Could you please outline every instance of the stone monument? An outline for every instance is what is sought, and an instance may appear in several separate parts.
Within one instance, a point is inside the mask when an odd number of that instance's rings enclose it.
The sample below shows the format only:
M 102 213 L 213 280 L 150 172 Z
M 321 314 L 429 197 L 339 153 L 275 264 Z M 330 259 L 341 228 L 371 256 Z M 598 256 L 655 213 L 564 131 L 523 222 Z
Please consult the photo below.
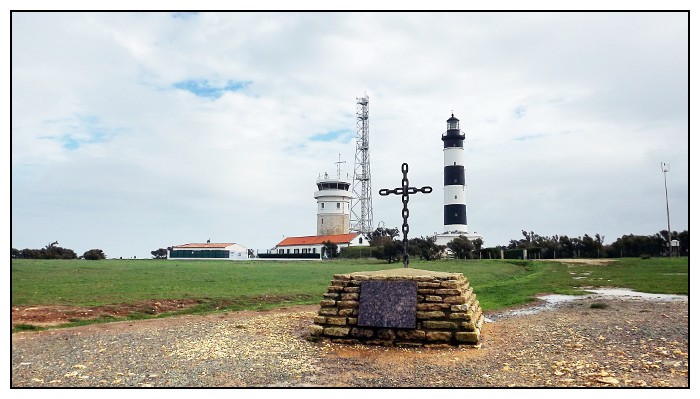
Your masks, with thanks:
M 314 341 L 327 340 L 335 343 L 380 345 L 384 346 L 415 347 L 475 346 L 479 343 L 483 317 L 479 303 L 464 274 L 429 271 L 410 268 L 395 269 L 334 275 L 329 287 L 320 303 L 320 308 L 312 326 L 310 339 Z

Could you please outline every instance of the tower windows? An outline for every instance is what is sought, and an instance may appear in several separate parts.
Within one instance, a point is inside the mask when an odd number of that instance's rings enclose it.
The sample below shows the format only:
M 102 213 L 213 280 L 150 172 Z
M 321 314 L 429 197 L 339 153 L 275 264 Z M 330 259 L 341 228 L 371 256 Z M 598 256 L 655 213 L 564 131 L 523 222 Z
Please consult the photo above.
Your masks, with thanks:
M 337 209 L 340 209 L 340 203 L 337 203 Z
M 324 209 L 325 207 L 325 203 L 321 202 L 321 209 Z

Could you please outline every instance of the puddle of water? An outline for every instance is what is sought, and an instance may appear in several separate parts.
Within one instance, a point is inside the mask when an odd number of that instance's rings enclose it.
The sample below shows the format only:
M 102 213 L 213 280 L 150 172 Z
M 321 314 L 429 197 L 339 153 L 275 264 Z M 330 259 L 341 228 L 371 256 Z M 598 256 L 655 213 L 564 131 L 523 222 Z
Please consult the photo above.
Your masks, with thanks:
M 578 300 L 591 298 L 591 295 L 579 295 L 581 296 L 552 294 L 536 297 L 542 301 L 539 305 L 521 309 L 517 309 L 493 314 L 488 317 L 484 316 L 484 321 L 488 323 L 504 318 L 517 316 L 530 315 L 544 311 L 553 309 L 567 302 Z M 594 293 L 593 297 L 602 299 L 611 298 L 636 298 L 644 300 L 665 301 L 671 301 L 686 300 L 689 298 L 683 295 L 663 294 L 653 294 L 633 291 L 633 290 L 621 288 L 602 288 L 600 289 L 585 289 L 584 292 Z
M 604 289 L 585 289 L 585 291 L 592 292 L 601 296 L 611 298 L 638 298 L 646 300 L 664 301 L 664 302 L 680 300 L 686 300 L 689 298 L 685 295 L 663 294 L 656 294 L 639 292 L 628 289 L 620 288 L 606 288 Z
M 516 309 L 500 313 L 493 314 L 489 317 L 485 317 L 484 321 L 488 323 L 502 318 L 535 314 L 543 311 L 552 309 L 563 303 L 572 301 L 582 298 L 578 296 L 551 294 L 537 297 L 542 301 L 539 305 L 521 309 Z

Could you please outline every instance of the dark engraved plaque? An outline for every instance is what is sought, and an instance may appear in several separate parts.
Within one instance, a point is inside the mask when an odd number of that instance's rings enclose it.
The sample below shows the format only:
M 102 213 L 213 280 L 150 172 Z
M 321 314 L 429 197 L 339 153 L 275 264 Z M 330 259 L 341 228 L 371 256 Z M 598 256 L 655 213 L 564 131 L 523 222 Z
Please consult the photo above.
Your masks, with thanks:
M 358 326 L 415 329 L 416 323 L 417 285 L 416 281 L 394 281 L 366 280 L 361 283 L 359 305 Z

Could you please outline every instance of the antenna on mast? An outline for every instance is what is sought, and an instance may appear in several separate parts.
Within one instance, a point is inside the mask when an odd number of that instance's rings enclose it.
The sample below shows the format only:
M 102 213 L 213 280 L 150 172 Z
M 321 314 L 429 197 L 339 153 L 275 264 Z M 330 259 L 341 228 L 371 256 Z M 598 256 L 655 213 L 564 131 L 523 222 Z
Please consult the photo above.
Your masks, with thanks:
M 337 165 L 337 176 L 339 180 L 340 178 L 340 164 L 345 163 L 345 161 L 341 161 L 341 154 L 339 154 L 339 161 L 334 163 Z

